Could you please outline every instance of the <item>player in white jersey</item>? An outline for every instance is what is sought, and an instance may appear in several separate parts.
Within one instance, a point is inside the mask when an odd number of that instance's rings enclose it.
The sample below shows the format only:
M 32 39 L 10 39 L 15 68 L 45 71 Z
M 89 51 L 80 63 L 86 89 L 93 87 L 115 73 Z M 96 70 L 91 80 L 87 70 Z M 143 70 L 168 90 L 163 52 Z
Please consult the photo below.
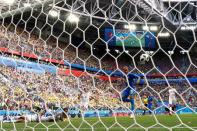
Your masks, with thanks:
M 47 110 L 42 110 L 38 112 L 34 112 L 30 111 L 32 113 L 24 115 L 23 115 L 19 117 L 21 119 L 17 121 L 15 122 L 40 122 L 38 121 L 43 122 L 49 122 L 53 120 L 53 116 L 47 116 L 45 115 L 46 111 Z
M 90 98 L 91 95 L 89 91 L 88 93 L 88 89 L 87 90 L 85 87 L 84 92 L 82 92 L 79 96 L 80 101 L 81 99 L 81 104 L 82 108 L 88 109 Z
M 46 110 L 42 110 L 38 112 L 34 112 L 30 111 L 30 114 L 20 115 L 12 117 L 8 117 L 4 120 L 2 121 L 5 122 L 12 122 L 17 123 L 32 122 L 47 122 L 62 121 L 66 122 L 68 121 L 67 116 L 68 109 L 66 108 L 65 107 L 64 112 L 57 114 L 53 115 L 51 114 L 47 114 Z
M 83 92 L 80 94 L 78 98 L 81 100 L 81 112 L 83 119 L 84 117 L 85 112 L 88 108 L 89 104 L 91 97 L 90 99 L 91 95 L 89 91 L 88 93 L 88 89 L 86 87 Z
M 20 117 L 20 118 L 24 120 L 25 121 L 17 121 L 20 122 L 37 122 L 42 121 L 42 118 L 39 118 L 43 116 L 41 115 L 43 111 L 39 112 L 34 112 L 30 111 L 30 114 L 27 114 Z
M 25 117 L 26 122 L 37 122 L 38 120 L 38 114 L 27 114 Z
M 38 122 L 38 114 L 28 114 L 24 115 L 20 115 L 11 117 L 7 116 L 9 117 L 5 118 L 6 119 L 2 121 L 4 122 L 10 122 L 8 123 L 12 122 L 17 123 L 32 122 Z
M 46 110 L 42 110 L 39 114 L 35 114 L 28 117 L 29 119 L 29 121 L 27 119 L 27 123 L 28 122 L 37 122 L 35 121 L 40 122 L 38 121 L 43 122 L 47 122 L 62 121 L 66 122 L 68 121 L 67 116 L 68 109 L 66 108 L 65 108 L 62 110 L 64 111 L 58 114 L 56 114 L 52 115 L 51 113 L 48 113 L 48 115 Z
M 172 86 L 170 86 L 169 93 L 169 100 L 170 112 L 171 115 L 173 109 L 174 112 L 175 111 L 176 105 L 176 93 L 177 93 L 176 89 Z

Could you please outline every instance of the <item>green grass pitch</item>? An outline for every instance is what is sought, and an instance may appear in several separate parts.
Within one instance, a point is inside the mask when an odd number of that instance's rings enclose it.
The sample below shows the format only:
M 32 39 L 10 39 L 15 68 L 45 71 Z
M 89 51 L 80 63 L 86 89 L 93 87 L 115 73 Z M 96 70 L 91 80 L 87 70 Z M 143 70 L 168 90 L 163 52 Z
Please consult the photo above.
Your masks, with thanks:
M 67 131 L 72 131 L 76 130 L 83 131 L 88 131 L 92 130 L 99 131 L 122 131 L 126 129 L 130 131 L 143 131 L 147 129 L 150 131 L 168 131 L 171 127 L 173 131 L 188 131 L 192 130 L 191 127 L 194 130 L 197 130 L 197 114 L 186 114 L 184 115 L 179 115 L 179 119 L 176 115 L 168 116 L 170 115 L 158 115 L 154 117 L 155 116 L 136 116 L 136 119 L 129 119 L 129 117 L 115 117 L 87 118 L 83 121 L 79 118 L 72 118 L 71 117 L 70 122 L 52 122 L 34 123 L 36 122 L 28 123 L 16 123 L 1 123 L 1 129 L 9 131 L 12 130 L 23 131 L 21 130 L 28 131 L 47 131 L 45 130 L 52 131 L 58 131 L 62 130 Z M 183 123 L 180 122 L 182 121 Z

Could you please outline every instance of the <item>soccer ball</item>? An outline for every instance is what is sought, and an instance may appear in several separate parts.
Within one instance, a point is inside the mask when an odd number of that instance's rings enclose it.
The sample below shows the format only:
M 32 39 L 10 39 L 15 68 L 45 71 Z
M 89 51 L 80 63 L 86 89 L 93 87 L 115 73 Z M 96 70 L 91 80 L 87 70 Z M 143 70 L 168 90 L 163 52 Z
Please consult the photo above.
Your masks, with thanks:
M 148 54 L 142 54 L 140 57 L 140 61 L 143 62 L 148 62 L 150 57 Z

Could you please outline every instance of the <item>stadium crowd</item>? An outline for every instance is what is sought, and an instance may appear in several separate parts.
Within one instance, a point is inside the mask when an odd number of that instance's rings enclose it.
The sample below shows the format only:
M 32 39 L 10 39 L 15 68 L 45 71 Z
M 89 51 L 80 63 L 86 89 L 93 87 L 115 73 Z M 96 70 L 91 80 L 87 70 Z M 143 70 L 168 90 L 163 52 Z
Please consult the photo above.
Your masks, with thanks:
M 0 108 L 2 110 L 15 110 L 20 109 L 24 110 L 37 105 L 46 108 L 51 108 L 68 107 L 71 109 L 78 109 L 80 106 L 80 101 L 78 98 L 79 93 L 85 88 L 87 88 L 94 98 L 90 102 L 90 109 L 117 109 L 130 108 L 129 104 L 122 103 L 119 99 L 120 93 L 124 88 L 124 82 L 121 80 L 114 80 L 110 85 L 109 81 L 94 77 L 89 77 L 84 75 L 80 77 L 50 73 L 46 72 L 43 74 L 36 74 L 32 72 L 24 72 L 13 67 L 9 67 L 5 65 L 1 65 L 0 70 L 1 73 L 0 78 L 1 97 Z M 64 60 L 70 63 L 82 65 L 94 68 L 100 68 L 99 60 L 95 57 L 91 56 L 85 51 L 81 49 L 77 50 L 74 46 L 70 45 L 63 50 L 58 47 L 55 48 L 51 45 L 56 45 L 56 41 L 52 40 L 46 42 L 40 39 L 35 35 L 30 35 L 19 29 L 7 29 L 0 27 L 0 46 L 4 48 L 25 53 L 33 54 L 40 57 L 44 57 L 59 60 Z M 163 82 L 144 84 L 136 87 L 136 107 L 142 106 L 142 102 L 141 98 L 149 93 L 154 94 L 155 98 L 154 102 L 155 108 L 158 106 L 156 102 L 167 101 L 168 96 L 167 89 L 168 86 Z M 178 101 L 180 105 L 184 105 L 192 94 L 196 98 L 197 94 L 192 89 L 188 91 L 189 85 L 187 82 L 171 82 L 182 97 L 178 97 Z M 173 65 L 166 63 L 167 59 L 165 57 L 161 62 L 157 64 L 157 69 L 164 73 L 170 70 Z M 114 62 L 103 58 L 102 65 L 103 70 L 115 70 Z M 147 72 L 154 67 L 150 62 L 144 65 L 139 63 L 137 66 L 143 72 Z M 181 60 L 176 60 L 175 65 L 183 71 L 188 67 L 188 65 L 178 64 Z M 120 66 L 126 65 L 133 69 L 132 65 L 125 61 L 120 61 L 121 65 Z M 25 59 L 18 56 L 12 55 L 13 59 Z M 151 74 L 158 74 L 157 70 L 152 70 Z M 193 105 L 197 107 L 197 103 L 195 100 Z M 8 54 L 7 57 L 11 57 Z M 191 72 L 193 72 L 194 68 Z
M 12 25 L 8 28 L 0 27 L 0 47 L 1 47 L 15 51 L 32 54 L 38 56 L 36 57 L 41 58 L 43 57 L 62 61 L 66 61 L 66 62 L 74 64 L 81 65 L 88 67 L 99 69 L 111 71 L 117 70 L 117 66 L 115 62 L 115 60 L 110 57 L 105 57 L 102 59 L 98 59 L 97 57 L 90 54 L 90 51 L 86 51 L 85 49 L 77 48 L 74 45 L 70 44 L 65 47 L 58 47 L 60 45 L 66 45 L 64 44 L 59 44 L 62 42 L 59 42 L 57 47 L 57 42 L 57 41 L 53 39 L 50 39 L 46 41 L 43 40 L 36 35 L 32 33 L 31 35 L 28 33 L 23 31 L 22 29 L 18 28 L 15 29 Z M 119 59 L 118 58 L 119 67 L 122 71 L 122 67 L 126 65 L 130 67 L 130 69 L 135 69 L 134 66 L 142 72 L 152 74 L 158 74 L 170 72 L 171 74 L 178 73 L 184 73 L 187 71 L 188 73 L 192 73 L 197 71 L 196 67 L 192 66 L 189 69 L 189 63 L 191 63 L 187 57 L 186 55 L 179 56 L 175 56 L 172 60 L 174 62 L 174 66 L 171 62 L 170 60 L 167 56 L 163 56 L 155 55 L 158 57 L 152 57 L 154 61 L 155 65 L 155 68 L 150 60 L 147 64 L 141 64 L 138 62 L 136 62 L 136 65 L 133 64 L 132 60 L 125 60 L 124 57 Z M 191 57 L 192 61 L 195 65 L 197 65 L 197 61 L 195 57 Z M 139 73 L 139 71 L 134 71 L 134 73 Z M 177 67 L 177 69 L 176 69 L 172 67 Z M 176 70 L 179 69 L 180 71 Z M 101 60 L 101 65 L 100 63 Z
M 17 28 L 16 30 L 11 27 L 10 26 L 11 29 L 9 30 L 1 27 L 0 30 L 0 46 L 4 48 L 12 50 L 35 55 L 39 57 L 51 58 L 52 59 L 63 61 L 63 60 L 67 62 L 80 65 L 84 65 L 84 64 L 89 67 L 95 68 L 99 68 L 99 62 L 97 58 L 93 57 L 94 56 L 90 57 L 88 53 L 81 49 L 77 50 L 75 46 L 70 45 L 62 49 L 58 47 L 56 47 L 56 43 L 57 42 L 52 39 L 46 42 L 38 38 L 39 37 L 33 34 L 30 37 L 28 33 L 24 32 L 20 29 Z M 104 62 L 103 65 L 103 70 L 110 70 L 112 69 L 109 65 Z M 79 55 L 82 54 L 84 55 Z
M 80 101 L 78 98 L 79 93 L 85 88 L 88 88 L 94 98 L 90 103 L 92 108 L 100 109 L 103 108 L 107 108 L 109 105 L 113 105 L 115 107 L 119 105 L 118 95 L 110 86 L 109 82 L 96 78 L 94 78 L 95 86 L 93 84 L 93 80 L 84 75 L 83 77 L 77 78 L 73 76 L 60 75 L 49 73 L 41 74 L 37 74 L 30 72 L 24 72 L 20 70 L 17 70 L 12 67 L 1 66 L 0 70 L 1 72 L 1 82 L 0 86 L 2 91 L 1 94 L 1 104 L 0 109 L 8 109 L 12 110 L 21 109 L 26 109 L 32 106 L 38 105 L 41 106 L 47 105 L 49 108 L 56 107 L 65 107 L 69 106 L 71 108 L 76 108 L 80 106 Z M 120 82 L 112 83 L 118 90 L 122 89 Z
M 69 109 L 80 109 L 80 101 L 78 98 L 79 93 L 86 87 L 94 98 L 90 102 L 90 109 L 96 109 L 101 110 L 110 108 L 115 110 L 122 109 L 129 109 L 130 105 L 126 103 L 122 103 L 119 99 L 121 91 L 124 89 L 124 82 L 118 79 L 113 81 L 111 86 L 109 81 L 94 77 L 90 77 L 83 75 L 81 77 L 77 77 L 66 75 L 55 74 L 51 73 L 37 74 L 30 72 L 24 72 L 21 70 L 16 70 L 15 68 L 6 66 L 1 66 L 0 69 L 1 74 L 0 77 L 1 99 L 0 110 L 15 110 L 19 109 L 23 110 L 27 109 L 31 107 L 40 106 L 44 108 L 50 108 L 69 107 Z M 140 85 L 136 87 L 136 108 L 140 108 L 142 105 L 142 100 L 143 96 L 150 94 L 154 95 L 154 108 L 158 107 L 157 102 L 168 101 L 168 89 L 166 84 L 161 82 L 150 83 L 150 88 L 146 85 Z M 182 97 L 178 97 L 177 101 L 179 105 L 185 106 L 184 102 L 188 102 L 189 97 L 191 96 L 195 98 L 197 95 L 193 90 L 187 90 L 189 85 L 184 82 L 176 83 L 178 82 L 172 82 L 169 84 L 173 84 L 178 92 Z M 191 106 L 197 106 L 197 102 L 195 100 Z M 196 87 L 196 85 L 193 86 Z

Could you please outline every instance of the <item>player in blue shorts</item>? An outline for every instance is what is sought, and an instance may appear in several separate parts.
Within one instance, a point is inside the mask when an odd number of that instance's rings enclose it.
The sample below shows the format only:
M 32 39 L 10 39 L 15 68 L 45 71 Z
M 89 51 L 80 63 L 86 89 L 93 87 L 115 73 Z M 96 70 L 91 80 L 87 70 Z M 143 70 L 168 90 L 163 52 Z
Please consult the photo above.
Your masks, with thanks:
M 135 108 L 135 103 L 134 99 L 135 93 L 135 88 L 134 83 L 137 84 L 140 84 L 140 76 L 138 76 L 134 74 L 128 74 L 129 72 L 129 70 L 127 66 L 126 65 L 123 69 L 124 72 L 127 77 L 124 77 L 125 85 L 125 89 L 121 94 L 121 100 L 125 102 L 131 102 L 131 110 L 132 112 Z M 135 117 L 134 116 L 131 112 L 130 117 L 131 118 Z M 134 79 L 137 79 L 136 83 L 134 81 Z
M 149 94 L 148 99 L 148 104 L 149 114 L 151 114 L 151 111 L 149 110 L 152 110 L 153 100 L 153 98 L 152 94 Z

